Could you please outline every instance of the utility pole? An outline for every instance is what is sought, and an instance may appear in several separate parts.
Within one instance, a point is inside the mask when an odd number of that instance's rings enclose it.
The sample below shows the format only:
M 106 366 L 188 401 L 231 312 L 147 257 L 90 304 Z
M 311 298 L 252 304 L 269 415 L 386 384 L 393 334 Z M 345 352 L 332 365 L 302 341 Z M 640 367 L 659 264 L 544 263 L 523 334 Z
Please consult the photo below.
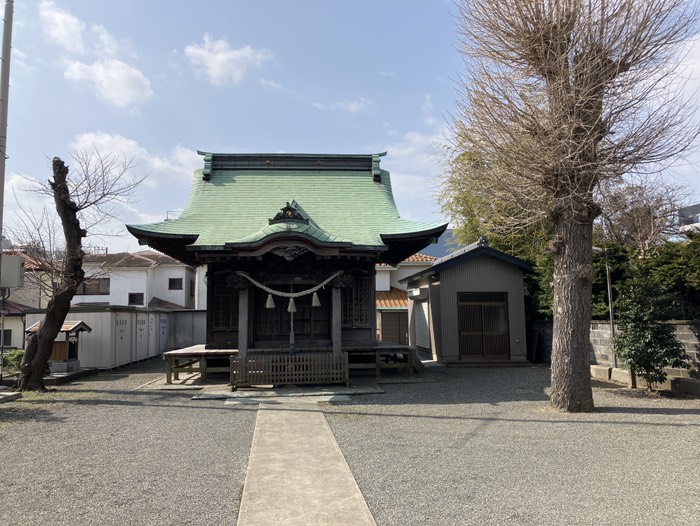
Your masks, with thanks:
M 5 172 L 7 153 L 7 131 L 10 61 L 13 12 L 13 0 L 6 0 L 5 8 L 0 70 L 0 321 L 0 359 L 0 386 L 2 381 L 2 363 L 4 359 L 4 327 L 5 299 L 9 296 L 10 288 L 2 288 L 2 254 L 3 248 L 2 244 L 4 200 Z
M 2 243 L 4 202 L 5 178 L 5 173 L 7 154 L 8 101 L 9 93 L 10 60 L 11 50 L 12 27 L 13 17 L 13 0 L 6 0 L 5 4 L 3 34 L 0 70 L 0 284 L 2 278 L 1 271 Z

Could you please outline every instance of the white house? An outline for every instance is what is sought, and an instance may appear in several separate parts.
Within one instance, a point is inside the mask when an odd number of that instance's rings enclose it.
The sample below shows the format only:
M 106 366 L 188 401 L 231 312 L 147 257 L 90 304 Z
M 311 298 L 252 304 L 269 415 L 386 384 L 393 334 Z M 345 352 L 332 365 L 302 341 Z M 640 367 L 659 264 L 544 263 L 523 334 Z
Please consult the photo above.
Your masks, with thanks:
M 393 266 L 381 263 L 376 265 L 376 310 L 378 339 L 386 343 L 408 344 L 408 301 L 405 283 L 399 282 L 404 278 L 429 268 L 437 258 L 432 256 L 418 253 L 411 256 L 397 265 Z
M 101 305 L 108 306 L 121 306 L 178 308 L 191 309 L 195 307 L 195 269 L 163 254 L 150 250 L 135 253 L 89 254 L 85 256 L 83 267 L 86 274 L 86 280 L 79 288 L 72 301 L 72 305 L 93 306 Z
M 681 231 L 688 232 L 700 232 L 700 204 L 690 206 L 679 209 L 679 221 L 681 225 Z
M 5 300 L 2 305 L 3 311 L 3 336 L 2 343 L 5 349 L 9 349 L 16 348 L 20 349 L 24 348 L 24 332 L 26 324 L 26 317 L 25 312 L 32 307 L 10 300 Z

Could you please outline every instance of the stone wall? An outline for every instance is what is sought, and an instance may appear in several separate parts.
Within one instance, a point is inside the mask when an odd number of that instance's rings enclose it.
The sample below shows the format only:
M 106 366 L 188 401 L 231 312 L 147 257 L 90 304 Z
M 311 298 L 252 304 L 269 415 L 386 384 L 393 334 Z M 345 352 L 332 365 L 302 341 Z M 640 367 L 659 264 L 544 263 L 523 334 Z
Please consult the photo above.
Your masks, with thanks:
M 683 345 L 693 364 L 690 370 L 667 368 L 669 379 L 665 385 L 659 388 L 672 388 L 700 394 L 700 322 L 680 322 L 669 322 L 675 325 L 679 339 Z M 626 384 L 629 375 L 627 371 L 615 367 L 615 361 L 610 342 L 612 333 L 609 321 L 595 321 L 591 323 L 590 336 L 590 356 L 591 370 L 594 377 L 604 379 L 612 379 Z M 528 334 L 529 345 L 537 345 L 533 350 L 536 363 L 551 364 L 552 330 L 552 323 L 547 321 L 530 322 Z M 643 382 L 637 382 L 641 386 Z
M 609 322 L 594 322 L 591 323 L 590 336 L 590 363 L 593 365 L 598 365 L 610 367 L 615 367 L 611 343 L 612 331 Z
M 700 322 L 679 322 L 671 322 L 676 328 L 678 338 L 683 345 L 686 352 L 691 358 L 691 369 L 666 368 L 668 379 L 664 384 L 655 386 L 657 388 L 700 395 Z M 590 333 L 590 351 L 591 373 L 594 378 L 609 379 L 622 383 L 629 383 L 629 371 L 616 367 L 610 341 L 612 331 L 609 323 L 603 322 L 592 322 Z M 639 377 L 636 386 L 643 387 L 646 383 Z
M 590 352 L 591 364 L 611 367 L 615 367 L 614 358 L 610 341 L 611 337 L 611 328 L 608 322 L 595 322 L 591 322 L 590 339 L 591 345 Z M 700 322 L 671 322 L 676 328 L 678 338 L 684 346 L 686 352 L 691 358 L 695 366 L 693 370 L 698 371 L 698 360 L 700 360 Z M 668 369 L 668 375 L 676 377 L 688 377 L 692 374 L 686 370 Z

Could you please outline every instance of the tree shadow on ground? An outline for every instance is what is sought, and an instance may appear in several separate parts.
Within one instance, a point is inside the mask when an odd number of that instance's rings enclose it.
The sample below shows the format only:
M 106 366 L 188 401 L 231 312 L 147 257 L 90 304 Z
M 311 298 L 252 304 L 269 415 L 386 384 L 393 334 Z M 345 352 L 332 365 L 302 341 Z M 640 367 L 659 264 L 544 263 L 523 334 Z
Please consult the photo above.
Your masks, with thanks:
M 646 406 L 642 407 L 620 406 L 603 406 L 599 407 L 596 407 L 595 412 L 600 413 L 623 414 L 661 415 L 670 416 L 679 416 L 683 415 L 700 417 L 700 407 L 696 408 L 684 408 L 662 407 L 650 407 Z M 700 421 L 699 419 L 697 425 L 700 425 Z
M 13 405 L 12 406 L 0 408 L 0 430 L 4 424 L 29 423 L 55 423 L 64 422 L 67 418 L 56 415 L 53 411 L 46 409 L 28 406 L 24 407 Z
M 379 386 L 386 392 L 375 395 L 364 395 L 356 398 L 360 403 L 365 400 L 384 405 L 400 405 L 423 404 L 435 405 L 450 404 L 496 404 L 512 401 L 549 401 L 547 391 L 550 384 L 550 368 L 538 366 L 522 367 L 436 367 L 427 369 L 424 375 L 429 381 L 398 383 L 383 383 Z
M 381 384 L 386 393 L 355 396 L 349 401 L 333 404 L 344 407 L 340 410 L 350 415 L 349 406 L 363 406 L 356 415 L 382 414 L 387 406 L 398 406 L 396 411 L 390 411 L 391 416 L 409 416 L 410 406 L 465 405 L 482 404 L 496 408 L 502 404 L 517 402 L 540 402 L 525 410 L 559 415 L 552 422 L 598 421 L 594 416 L 589 420 L 578 419 L 574 413 L 559 413 L 549 407 L 549 393 L 551 381 L 549 367 L 534 366 L 530 367 L 489 367 L 469 368 L 447 367 L 428 369 L 425 374 L 435 381 L 410 384 Z M 623 385 L 592 381 L 596 406 L 594 412 L 587 415 L 655 415 L 700 417 L 700 400 L 685 397 L 649 396 L 641 389 L 634 395 L 629 395 L 630 390 Z M 697 423 L 653 422 L 648 425 L 700 425 L 700 419 Z M 622 421 L 615 419 L 599 423 L 615 424 Z M 370 406 L 382 406 L 382 410 L 373 412 Z M 431 409 L 426 409 L 424 417 L 429 418 Z M 465 415 L 469 417 L 471 409 L 465 409 Z M 519 410 L 517 406 L 512 406 L 513 410 Z
M 97 407 L 101 406 L 146 408 L 150 407 L 169 408 L 178 408 L 190 410 L 215 411 L 231 411 L 231 407 L 223 406 L 223 400 L 210 400 L 198 403 L 191 400 L 193 392 L 161 391 L 150 390 L 146 391 L 127 389 L 83 389 L 57 390 L 40 393 L 32 394 L 32 398 L 20 398 L 13 404 L 24 404 L 27 409 L 23 411 L 37 411 L 40 405 L 48 413 L 53 413 L 52 408 L 60 406 L 72 406 Z M 257 410 L 257 407 L 240 407 L 243 410 Z M 51 420 L 47 418 L 43 421 L 50 422 Z M 0 408 L 0 416 L 4 410 Z

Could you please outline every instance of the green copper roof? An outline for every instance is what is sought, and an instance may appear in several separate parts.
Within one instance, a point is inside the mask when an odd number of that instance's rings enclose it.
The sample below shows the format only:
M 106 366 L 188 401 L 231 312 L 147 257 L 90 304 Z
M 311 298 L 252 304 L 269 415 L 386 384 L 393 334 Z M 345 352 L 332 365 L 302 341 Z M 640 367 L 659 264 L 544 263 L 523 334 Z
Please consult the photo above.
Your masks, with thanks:
M 178 219 L 143 225 L 128 225 L 129 231 L 143 242 L 160 249 L 157 243 L 184 244 L 187 251 L 228 250 L 242 251 L 251 246 L 258 246 L 272 239 L 296 236 L 320 246 L 366 247 L 376 251 L 388 250 L 388 238 L 404 241 L 417 237 L 433 236 L 423 246 L 440 235 L 446 226 L 441 223 L 425 223 L 406 220 L 400 217 L 394 201 L 389 173 L 379 168 L 380 155 L 234 154 L 216 154 L 204 153 L 205 168 L 195 171 L 188 203 Z M 297 216 L 288 219 L 280 212 L 288 204 Z

